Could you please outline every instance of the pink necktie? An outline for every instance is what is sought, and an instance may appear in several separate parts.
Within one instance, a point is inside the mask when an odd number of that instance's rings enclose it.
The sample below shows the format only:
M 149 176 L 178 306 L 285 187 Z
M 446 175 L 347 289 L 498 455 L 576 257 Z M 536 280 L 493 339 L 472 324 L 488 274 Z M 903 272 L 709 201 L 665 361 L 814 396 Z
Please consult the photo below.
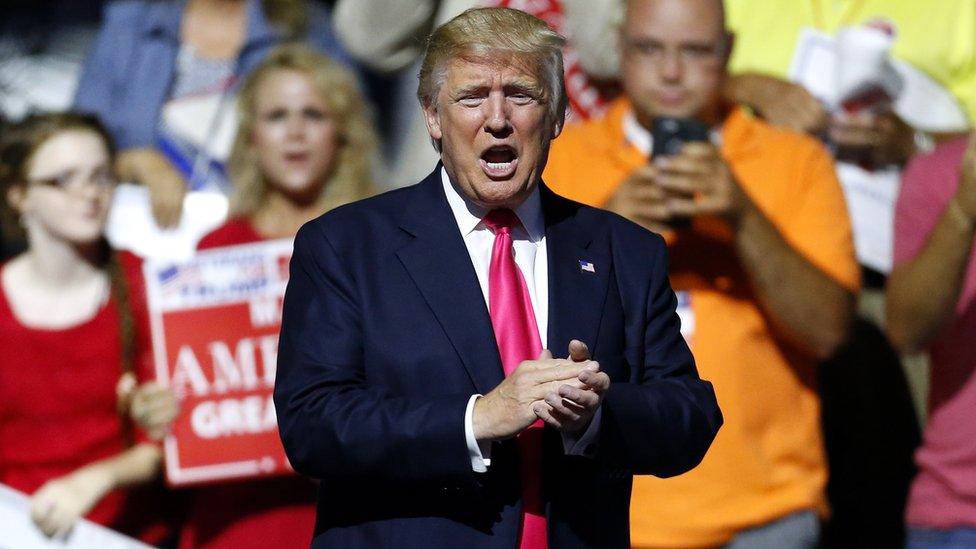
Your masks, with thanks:
M 514 259 L 511 230 L 520 223 L 514 212 L 508 209 L 499 209 L 490 211 L 483 220 L 485 224 L 495 235 L 489 271 L 489 311 L 505 375 L 510 375 L 522 361 L 536 359 L 542 349 L 537 323 L 525 280 Z M 519 543 L 519 549 L 547 549 L 545 510 L 542 495 L 542 422 L 538 420 L 517 437 L 519 452 L 523 507 Z

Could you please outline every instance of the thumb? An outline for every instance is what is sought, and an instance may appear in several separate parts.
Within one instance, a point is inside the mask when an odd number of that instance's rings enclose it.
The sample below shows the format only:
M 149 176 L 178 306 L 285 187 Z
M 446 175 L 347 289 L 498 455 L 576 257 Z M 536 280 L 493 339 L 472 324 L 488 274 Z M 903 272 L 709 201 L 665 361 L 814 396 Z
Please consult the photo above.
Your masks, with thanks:
M 543 349 L 540 354 L 537 360 L 545 360 L 552 359 L 553 357 L 552 353 L 547 349 Z
M 135 377 L 130 371 L 122 375 L 116 385 L 117 407 L 120 412 L 125 412 L 130 405 L 136 389 L 137 381 Z
M 575 362 L 582 362 L 590 359 L 590 355 L 589 350 L 586 344 L 579 340 L 573 339 L 569 344 L 568 349 L 569 359 Z

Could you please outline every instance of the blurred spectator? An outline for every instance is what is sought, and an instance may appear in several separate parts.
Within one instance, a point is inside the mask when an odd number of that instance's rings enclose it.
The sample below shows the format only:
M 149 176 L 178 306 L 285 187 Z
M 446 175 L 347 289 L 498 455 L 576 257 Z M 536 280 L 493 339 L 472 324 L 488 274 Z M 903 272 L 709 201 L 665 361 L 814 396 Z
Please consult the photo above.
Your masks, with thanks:
M 108 4 L 99 36 L 85 66 L 75 99 L 76 108 L 101 115 L 121 148 L 117 164 L 121 179 L 144 183 L 150 190 L 155 219 L 165 226 L 174 224 L 180 216 L 183 195 L 187 189 L 216 188 L 228 190 L 224 165 L 234 133 L 234 96 L 240 82 L 277 43 L 304 38 L 337 59 L 346 59 L 334 38 L 328 13 L 318 4 L 295 0 L 121 0 Z
M 843 197 L 829 153 L 815 139 L 768 125 L 740 108 L 728 109 L 720 99 L 732 37 L 725 30 L 720 1 L 712 0 L 631 0 L 620 33 L 622 82 L 627 97 L 614 103 L 605 118 L 566 128 L 554 143 L 545 175 L 557 193 L 614 211 L 664 235 L 669 244 L 671 282 L 677 292 L 683 334 L 694 352 L 702 377 L 712 380 L 727 422 L 699 467 L 677 478 L 635 477 L 631 510 L 631 536 L 634 547 L 817 547 L 819 532 L 818 513 L 824 513 L 827 469 L 820 426 L 820 404 L 816 389 L 816 360 L 830 357 L 846 340 L 859 278 Z M 712 141 L 687 142 L 673 157 L 652 136 L 655 116 L 698 120 L 709 126 Z
M 0 274 L 0 434 L 0 482 L 32 495 L 32 519 L 47 536 L 65 536 L 80 516 L 158 544 L 169 534 L 160 516 L 163 504 L 149 487 L 138 492 L 130 487 L 151 482 L 159 473 L 162 451 L 133 430 L 126 418 L 126 387 L 150 367 L 144 299 L 137 259 L 110 253 L 101 235 L 114 186 L 113 154 L 108 133 L 94 118 L 70 114 L 34 115 L 6 130 L 0 148 L 0 178 L 9 215 L 14 215 L 25 229 L 30 248 L 4 265 Z
M 568 36 L 570 44 L 564 53 L 567 91 L 572 113 L 569 118 L 584 118 L 603 113 L 608 99 L 617 96 L 616 76 L 617 70 L 614 42 L 607 39 L 616 23 L 618 10 L 613 9 L 620 0 L 546 0 L 531 2 L 512 0 L 338 0 L 335 10 L 336 32 L 351 54 L 368 68 L 388 76 L 386 80 L 389 106 L 383 113 L 390 142 L 385 149 L 389 174 L 380 185 L 385 188 L 399 187 L 422 180 L 433 168 L 440 157 L 432 147 L 415 96 L 419 60 L 429 31 L 467 9 L 478 7 L 509 7 L 523 10 L 544 20 L 558 31 Z
M 916 157 L 906 170 L 895 215 L 895 267 L 889 279 L 887 295 L 887 328 L 892 342 L 902 351 L 930 350 L 931 380 L 928 398 L 929 419 L 916 460 L 919 470 L 910 493 L 906 516 L 910 548 L 976 547 L 976 427 L 973 418 L 976 407 L 976 385 L 974 375 L 976 348 L 971 342 L 976 332 L 976 256 L 973 245 L 976 222 L 976 135 L 942 144 L 931 154 Z
M 831 2 L 812 0 L 773 3 L 759 0 L 726 0 L 729 24 L 736 37 L 727 92 L 736 101 L 750 106 L 773 124 L 824 136 L 837 149 L 839 174 L 847 196 L 860 262 L 871 269 L 866 282 L 878 287 L 891 266 L 891 237 L 893 210 L 898 191 L 900 168 L 918 151 L 926 151 L 945 133 L 964 131 L 976 118 L 976 4 L 968 0 L 951 0 L 923 3 L 907 0 L 872 0 Z
M 735 33 L 735 48 L 730 61 L 730 72 L 735 75 L 732 82 L 742 86 L 752 79 L 759 89 L 745 90 L 742 98 L 769 118 L 771 123 L 785 125 L 804 131 L 813 131 L 827 122 L 823 106 L 812 103 L 809 97 L 788 82 L 796 50 L 805 28 L 833 34 L 844 28 L 868 23 L 889 29 L 894 38 L 891 54 L 921 70 L 949 89 L 968 114 L 970 121 L 976 120 L 976 36 L 973 32 L 976 21 L 976 5 L 967 0 L 948 0 L 925 4 L 903 0 L 872 0 L 833 2 L 810 0 L 772 4 L 756 0 L 725 0 L 730 29 Z M 857 127 L 842 118 L 831 134 L 843 145 L 863 142 L 858 137 L 876 138 L 877 147 L 888 148 L 891 156 L 904 162 L 907 158 L 892 139 L 895 135 L 882 133 L 879 126 Z M 793 110 L 782 108 L 792 104 Z
M 370 170 L 376 140 L 364 101 L 351 74 L 331 59 L 300 46 L 286 46 L 274 51 L 242 87 L 238 113 L 240 123 L 229 166 L 235 189 L 232 204 L 234 217 L 200 242 L 200 248 L 251 242 L 272 238 L 292 238 L 302 224 L 337 206 L 372 195 Z
M 353 75 L 334 61 L 303 46 L 289 45 L 275 50 L 253 71 L 240 90 L 238 109 L 240 123 L 228 166 L 234 186 L 234 218 L 202 239 L 200 249 L 256 242 L 273 238 L 292 238 L 302 224 L 332 208 L 371 195 L 370 167 L 375 137 Z M 182 548 L 308 547 L 314 527 L 316 486 L 309 478 L 287 477 L 217 485 L 192 490 L 186 521 L 178 544 Z
M 863 266 L 865 290 L 858 301 L 861 314 L 879 326 L 884 326 L 884 281 L 893 263 L 895 205 L 905 163 L 914 155 L 971 126 L 976 117 L 976 2 L 957 0 L 923 3 L 899 0 L 764 2 L 753 0 L 725 0 L 730 28 L 736 33 L 727 94 L 750 107 L 772 123 L 819 135 L 833 147 L 854 231 L 858 259 Z M 824 367 L 823 400 L 838 399 L 826 405 L 825 428 L 833 473 L 828 489 L 835 509 L 826 537 L 886 545 L 901 544 L 890 536 L 902 536 L 904 504 L 911 476 L 910 453 L 918 435 L 903 390 L 905 373 L 895 368 L 890 345 L 859 319 L 856 337 L 843 356 Z M 916 402 L 924 401 L 924 364 L 916 357 L 905 357 L 906 372 L 912 375 Z M 850 383 L 870 375 L 876 380 L 869 387 Z M 888 456 L 881 467 L 875 462 L 879 453 Z M 880 386 L 890 392 L 881 396 Z

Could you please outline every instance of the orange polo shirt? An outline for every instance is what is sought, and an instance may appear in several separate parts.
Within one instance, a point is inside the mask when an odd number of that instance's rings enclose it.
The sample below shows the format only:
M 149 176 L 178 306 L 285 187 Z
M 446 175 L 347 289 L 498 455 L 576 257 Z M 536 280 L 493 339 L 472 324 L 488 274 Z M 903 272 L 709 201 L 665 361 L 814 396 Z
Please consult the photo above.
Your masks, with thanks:
M 671 283 L 678 293 L 682 330 L 694 353 L 701 376 L 712 382 L 726 421 L 700 466 L 676 478 L 635 477 L 631 508 L 631 532 L 633 547 L 710 547 L 727 543 L 740 531 L 759 526 L 801 510 L 825 511 L 826 462 L 821 435 L 819 399 L 816 390 L 816 362 L 778 338 L 761 310 L 747 276 L 737 258 L 728 227 L 716 218 L 695 219 L 692 229 L 668 235 Z M 830 155 L 816 140 L 772 127 L 736 109 L 721 127 L 721 152 L 745 192 L 792 246 L 808 260 L 852 292 L 859 289 L 859 274 L 847 211 Z M 622 180 L 648 159 L 626 140 L 622 122 L 632 107 L 626 100 L 617 100 L 604 118 L 569 127 L 553 143 L 544 179 L 556 193 L 595 206 L 603 206 Z

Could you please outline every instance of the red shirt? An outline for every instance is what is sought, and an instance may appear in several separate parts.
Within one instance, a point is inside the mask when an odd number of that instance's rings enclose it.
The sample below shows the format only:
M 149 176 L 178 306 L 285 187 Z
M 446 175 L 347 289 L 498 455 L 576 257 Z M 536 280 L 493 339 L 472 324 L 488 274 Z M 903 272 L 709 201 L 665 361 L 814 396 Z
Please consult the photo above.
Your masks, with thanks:
M 89 321 L 64 329 L 42 329 L 25 326 L 14 316 L 5 288 L 0 287 L 0 482 L 31 495 L 47 481 L 66 475 L 90 463 L 119 454 L 127 448 L 125 433 L 132 428 L 116 411 L 116 385 L 122 373 L 119 319 L 114 300 L 110 300 Z M 168 531 L 153 508 L 161 509 L 160 492 L 151 488 L 110 491 L 85 518 L 152 543 L 162 541 Z M 138 277 L 139 263 L 135 256 L 126 256 L 122 263 L 128 276 L 130 297 L 136 317 L 138 335 L 136 339 L 137 373 L 145 378 L 149 361 L 142 286 Z
M 236 217 L 228 220 L 222 225 L 206 235 L 201 239 L 197 246 L 197 250 L 202 250 L 225 246 L 260 242 L 268 239 L 259 233 L 249 219 L 244 217 Z
M 311 542 L 315 519 L 317 486 L 310 479 L 294 476 L 217 484 L 194 489 L 190 493 L 191 501 L 186 521 L 180 537 L 179 549 L 202 548 L 216 549 L 276 548 L 307 548 Z M 265 241 L 248 218 L 233 218 L 201 239 L 198 250 Z

